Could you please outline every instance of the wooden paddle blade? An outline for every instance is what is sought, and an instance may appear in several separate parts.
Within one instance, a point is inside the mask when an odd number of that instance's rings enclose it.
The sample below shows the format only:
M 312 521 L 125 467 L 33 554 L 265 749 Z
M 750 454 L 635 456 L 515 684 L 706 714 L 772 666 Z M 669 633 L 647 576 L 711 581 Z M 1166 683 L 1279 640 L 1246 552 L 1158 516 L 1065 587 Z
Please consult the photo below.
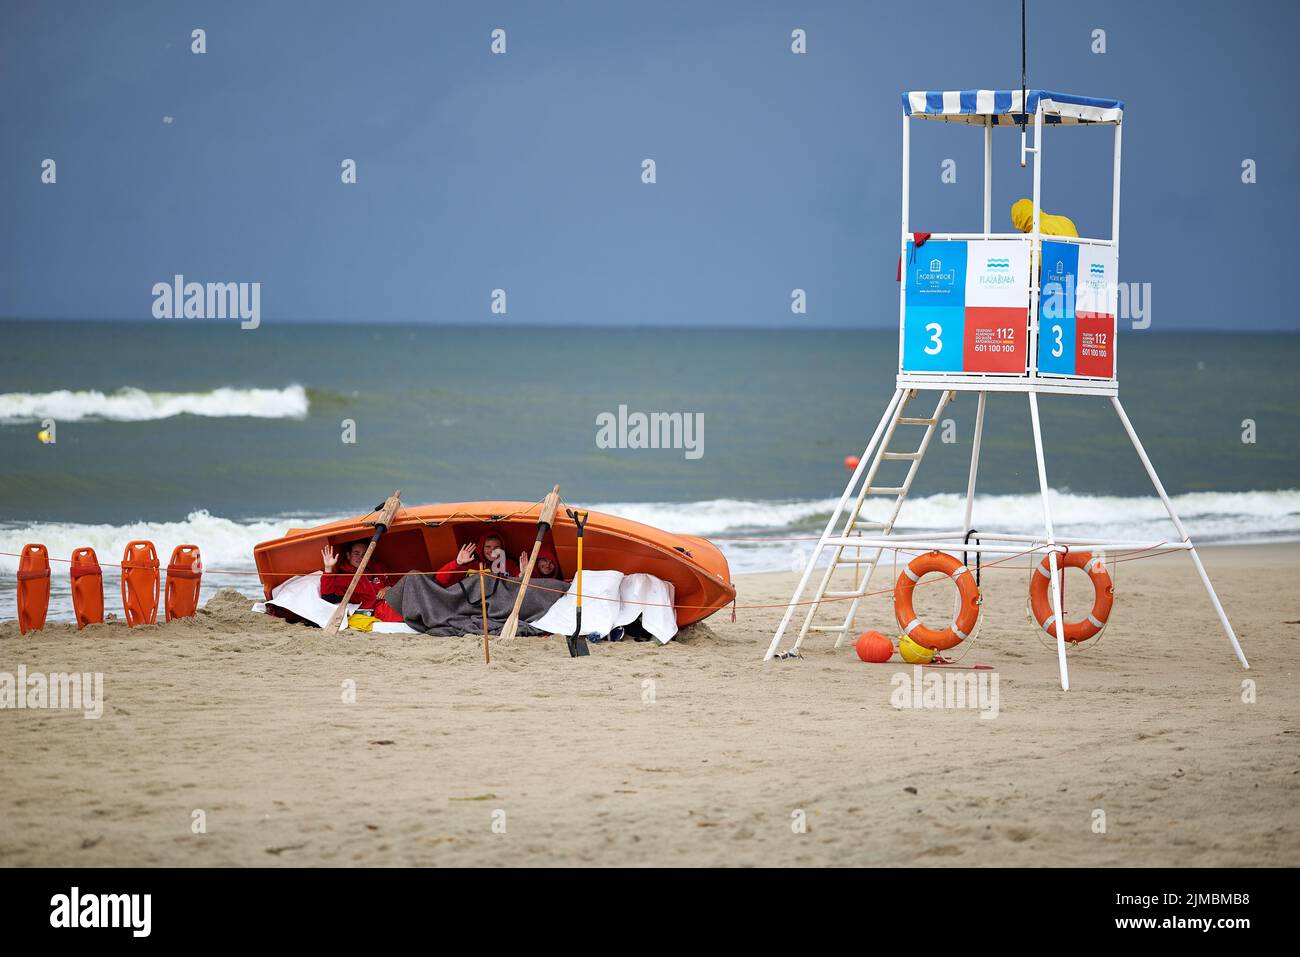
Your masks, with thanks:
M 539 534 L 535 541 L 527 564 L 521 578 L 520 588 L 510 614 L 502 630 L 500 638 L 507 640 L 513 639 L 517 634 L 519 614 L 525 592 L 528 586 L 539 552 L 544 531 L 543 527 L 539 527 Z

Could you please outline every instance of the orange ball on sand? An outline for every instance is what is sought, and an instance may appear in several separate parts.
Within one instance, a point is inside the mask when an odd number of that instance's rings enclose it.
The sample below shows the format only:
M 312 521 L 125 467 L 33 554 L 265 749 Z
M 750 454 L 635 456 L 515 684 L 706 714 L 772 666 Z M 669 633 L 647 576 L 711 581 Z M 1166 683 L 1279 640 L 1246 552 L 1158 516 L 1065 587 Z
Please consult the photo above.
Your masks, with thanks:
M 856 652 L 861 660 L 871 663 L 885 663 L 893 656 L 894 650 L 892 641 L 883 634 L 873 631 L 867 631 L 860 635 L 855 643 Z

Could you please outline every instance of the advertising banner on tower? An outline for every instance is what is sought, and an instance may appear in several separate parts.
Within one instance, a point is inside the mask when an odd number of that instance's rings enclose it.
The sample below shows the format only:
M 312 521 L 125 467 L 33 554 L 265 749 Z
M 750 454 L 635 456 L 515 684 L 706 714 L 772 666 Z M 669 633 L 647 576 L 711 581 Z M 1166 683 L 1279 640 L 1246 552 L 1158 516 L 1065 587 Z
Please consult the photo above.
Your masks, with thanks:
M 1030 269 L 1029 240 L 973 240 L 969 241 L 930 241 L 919 247 L 908 243 L 903 280 L 905 284 L 902 372 L 1025 374 L 1027 367 L 1027 335 Z
M 1043 270 L 1039 309 L 1038 370 L 1044 374 L 1114 378 L 1116 320 L 1114 308 L 1117 277 L 1116 256 L 1111 247 L 1046 240 L 1043 244 Z

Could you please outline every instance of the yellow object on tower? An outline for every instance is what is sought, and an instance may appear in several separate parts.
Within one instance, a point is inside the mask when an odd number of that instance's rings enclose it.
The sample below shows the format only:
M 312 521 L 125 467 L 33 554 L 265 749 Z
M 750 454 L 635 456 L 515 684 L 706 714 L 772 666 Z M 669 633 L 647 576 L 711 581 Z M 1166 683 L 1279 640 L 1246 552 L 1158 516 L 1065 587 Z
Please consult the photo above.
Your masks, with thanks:
M 1040 215 L 1040 231 L 1042 235 L 1057 236 L 1065 236 L 1078 238 L 1078 231 L 1072 220 L 1065 216 L 1049 214 L 1044 211 Z M 1011 219 L 1014 226 L 1023 233 L 1033 232 L 1033 202 L 1027 198 L 1022 198 L 1014 203 L 1011 208 Z

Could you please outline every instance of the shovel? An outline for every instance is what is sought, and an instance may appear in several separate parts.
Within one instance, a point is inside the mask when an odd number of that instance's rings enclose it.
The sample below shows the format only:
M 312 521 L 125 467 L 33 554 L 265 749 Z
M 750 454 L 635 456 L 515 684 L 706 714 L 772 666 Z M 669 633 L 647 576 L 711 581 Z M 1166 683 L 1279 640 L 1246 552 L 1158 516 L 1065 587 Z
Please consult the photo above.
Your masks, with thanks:
M 582 631 L 582 575 L 583 533 L 589 514 L 585 511 L 578 511 L 567 509 L 567 513 L 574 522 L 577 528 L 576 610 L 575 633 L 571 636 L 566 636 L 567 645 L 571 657 L 589 656 L 589 649 Z

